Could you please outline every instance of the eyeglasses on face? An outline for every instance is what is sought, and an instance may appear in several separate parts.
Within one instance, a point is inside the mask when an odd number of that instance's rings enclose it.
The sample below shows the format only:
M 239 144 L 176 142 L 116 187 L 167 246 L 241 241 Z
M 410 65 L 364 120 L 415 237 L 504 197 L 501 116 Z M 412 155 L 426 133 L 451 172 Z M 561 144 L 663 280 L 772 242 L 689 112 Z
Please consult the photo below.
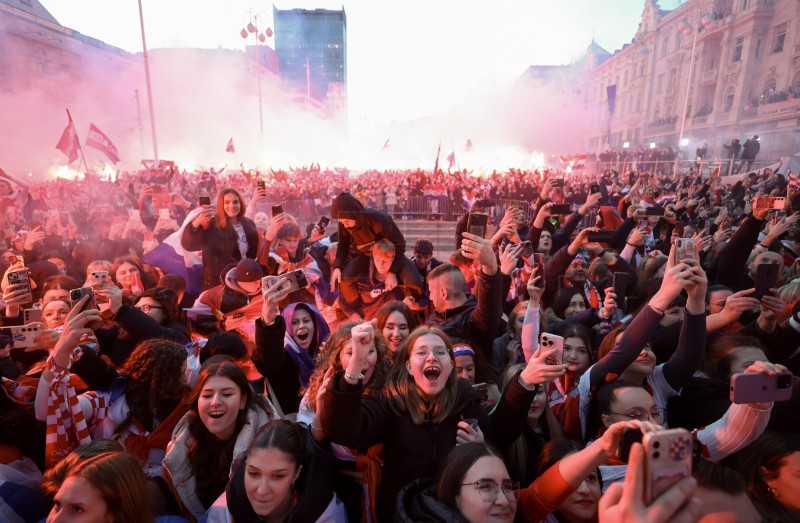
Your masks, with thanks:
M 664 420 L 667 412 L 665 409 L 660 408 L 656 408 L 649 412 L 643 409 L 634 409 L 626 413 L 610 412 L 610 414 L 626 417 L 633 420 L 642 421 L 651 421 L 660 423 Z
M 460 485 L 465 486 L 475 485 L 482 500 L 487 503 L 492 503 L 496 500 L 500 490 L 502 491 L 508 501 L 515 502 L 518 498 L 518 494 L 520 487 L 520 483 L 515 481 L 508 480 L 499 485 L 493 479 L 482 479 L 475 482 Z
M 148 313 L 153 309 L 162 309 L 162 311 L 164 307 L 157 305 L 143 304 L 145 305 L 137 305 L 136 308 L 143 312 L 147 314 Z
M 449 357 L 449 353 L 446 347 L 436 347 L 430 350 L 423 348 L 418 348 L 412 349 L 411 354 L 414 358 L 422 360 L 427 359 L 431 351 L 437 359 L 443 360 Z

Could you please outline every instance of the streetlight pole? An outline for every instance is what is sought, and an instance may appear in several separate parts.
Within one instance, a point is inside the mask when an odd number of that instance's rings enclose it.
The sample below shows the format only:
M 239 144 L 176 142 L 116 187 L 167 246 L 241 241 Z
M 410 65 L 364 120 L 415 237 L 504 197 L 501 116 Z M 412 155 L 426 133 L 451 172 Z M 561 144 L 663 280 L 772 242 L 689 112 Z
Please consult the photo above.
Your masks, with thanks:
M 697 38 L 700 29 L 700 25 L 698 22 L 694 28 L 693 26 L 693 38 L 689 66 L 689 71 L 687 77 L 687 82 L 680 127 L 679 132 L 678 150 L 680 151 L 683 146 L 683 138 L 687 116 L 688 104 L 695 58 Z M 680 153 L 676 160 L 674 171 L 674 175 L 677 179 L 678 163 L 680 159 Z
M 260 43 L 264 43 L 268 37 L 271 37 L 273 33 L 269 26 L 263 33 L 259 32 L 258 25 L 261 19 L 257 14 L 253 14 L 251 21 L 239 32 L 243 38 L 247 39 L 249 34 L 253 34 L 255 38 L 256 56 L 256 65 L 257 87 L 259 113 L 260 135 L 260 139 L 263 143 L 264 124 L 263 126 L 263 107 L 261 83 Z
M 144 67 L 148 100 L 149 111 L 155 163 L 156 168 L 158 167 L 159 161 L 157 142 L 155 121 L 149 66 L 149 61 L 145 35 L 145 30 L 143 17 L 142 0 L 138 0 L 138 1 L 143 51 Z

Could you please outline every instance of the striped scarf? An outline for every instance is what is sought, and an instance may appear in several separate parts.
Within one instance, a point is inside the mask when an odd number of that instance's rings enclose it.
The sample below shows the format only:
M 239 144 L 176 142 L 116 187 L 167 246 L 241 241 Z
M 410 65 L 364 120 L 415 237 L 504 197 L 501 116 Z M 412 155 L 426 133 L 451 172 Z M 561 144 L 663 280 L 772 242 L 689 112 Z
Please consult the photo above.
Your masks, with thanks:
M 53 374 L 48 396 L 47 405 L 45 452 L 45 460 L 46 468 L 51 468 L 64 458 L 73 450 L 81 445 L 91 442 L 91 437 L 88 424 L 85 418 L 77 395 L 74 388 L 70 382 L 70 372 L 71 364 L 81 356 L 83 351 L 79 345 L 70 356 L 70 361 L 66 368 L 57 367 L 51 357 L 47 359 L 47 366 Z M 107 411 L 106 398 L 96 397 L 97 403 L 96 407 L 100 414 L 96 418 L 104 418 Z

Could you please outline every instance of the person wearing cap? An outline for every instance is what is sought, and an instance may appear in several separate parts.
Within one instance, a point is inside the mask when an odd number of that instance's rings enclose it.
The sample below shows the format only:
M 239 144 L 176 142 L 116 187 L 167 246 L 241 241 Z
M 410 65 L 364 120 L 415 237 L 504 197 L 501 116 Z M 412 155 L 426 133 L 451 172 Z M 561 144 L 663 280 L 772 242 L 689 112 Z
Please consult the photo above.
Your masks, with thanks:
M 386 239 L 395 247 L 395 254 L 387 281 L 387 286 L 395 287 L 399 278 L 407 287 L 418 293 L 422 293 L 422 279 L 412 263 L 404 254 L 406 242 L 403 235 L 391 217 L 383 211 L 364 207 L 361 202 L 349 193 L 340 193 L 332 203 L 331 216 L 339 221 L 338 238 L 339 244 L 331 279 L 331 287 L 335 290 L 337 282 L 341 282 L 341 296 L 346 302 L 355 303 L 358 299 L 358 280 L 369 271 L 371 248 L 378 240 Z M 353 318 L 361 318 L 361 314 L 352 314 Z
M 201 290 L 205 291 L 219 284 L 219 276 L 223 268 L 245 258 L 257 259 L 260 239 L 255 223 L 245 216 L 246 206 L 241 196 L 235 189 L 226 188 L 218 195 L 216 207 L 208 206 L 198 207 L 187 215 L 188 224 L 182 229 L 181 246 L 188 251 L 202 251 L 203 268 Z
M 254 260 L 245 257 L 236 264 L 226 267 L 220 275 L 221 283 L 202 292 L 191 309 L 187 310 L 188 317 L 193 321 L 194 328 L 198 333 L 207 336 L 215 332 L 237 330 L 240 334 L 247 333 L 246 338 L 254 342 L 254 332 L 251 321 L 258 316 L 263 300 L 261 292 L 261 279 L 265 276 L 262 266 Z

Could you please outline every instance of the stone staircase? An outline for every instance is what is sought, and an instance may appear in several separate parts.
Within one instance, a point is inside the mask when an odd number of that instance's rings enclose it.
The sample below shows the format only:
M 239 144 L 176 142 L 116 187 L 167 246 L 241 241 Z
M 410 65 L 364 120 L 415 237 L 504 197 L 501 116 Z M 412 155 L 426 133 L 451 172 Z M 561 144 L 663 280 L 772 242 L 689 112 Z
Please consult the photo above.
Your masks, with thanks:
M 413 246 L 417 239 L 424 238 L 430 240 L 434 246 L 434 257 L 445 262 L 449 261 L 450 255 L 455 249 L 455 234 L 456 222 L 431 221 L 421 220 L 404 220 L 400 218 L 395 218 L 395 223 L 397 224 L 404 236 L 406 241 L 406 257 L 413 257 Z

